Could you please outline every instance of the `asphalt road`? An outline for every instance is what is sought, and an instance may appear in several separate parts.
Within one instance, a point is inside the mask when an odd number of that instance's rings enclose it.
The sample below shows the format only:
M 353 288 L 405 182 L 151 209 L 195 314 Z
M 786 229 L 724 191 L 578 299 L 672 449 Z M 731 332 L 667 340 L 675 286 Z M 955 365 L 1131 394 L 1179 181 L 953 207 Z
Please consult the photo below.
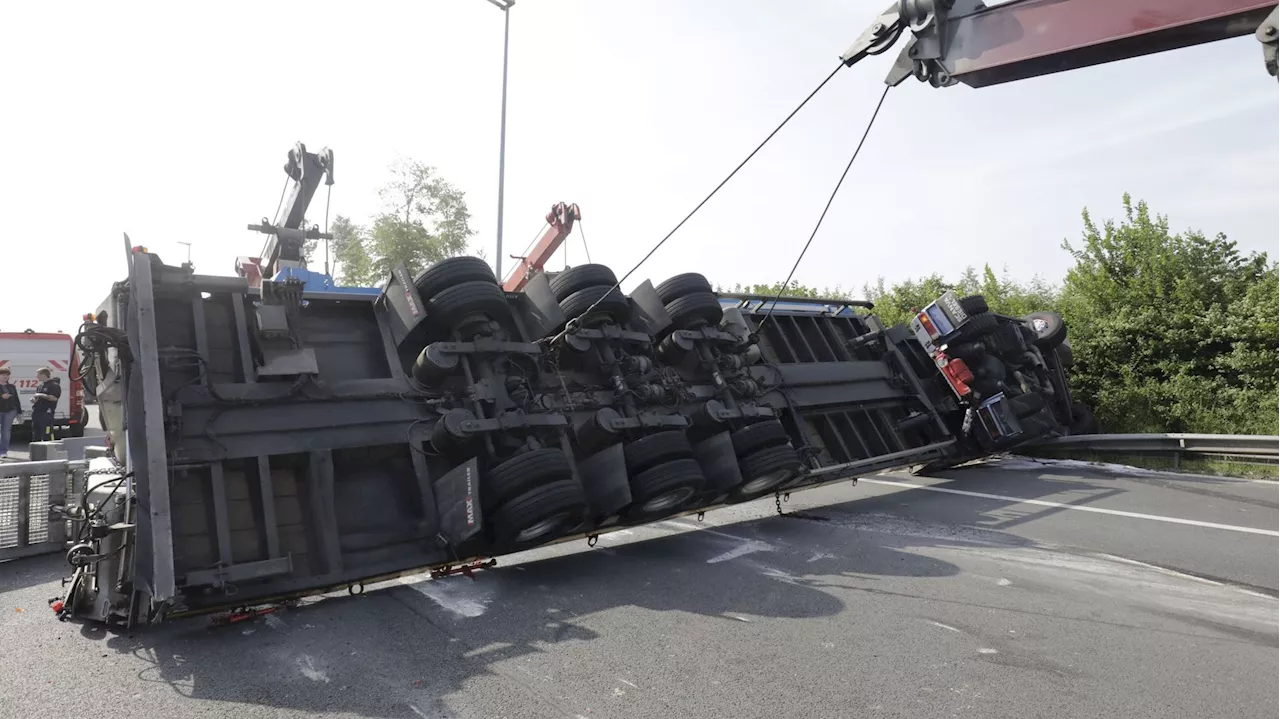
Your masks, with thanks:
M 581 542 L 522 554 L 472 578 L 410 579 L 369 588 L 363 596 L 324 598 L 262 620 L 212 629 L 202 620 L 180 621 L 127 635 L 54 620 L 44 601 L 58 592 L 63 566 L 55 556 L 0 565 L 0 716 L 475 717 L 792 717 L 1275 717 L 1277 710 L 1277 484 L 1104 471 L 1091 467 L 1012 460 L 928 478 L 894 475 L 793 495 L 778 517 L 770 500 L 604 536 L 593 550 Z

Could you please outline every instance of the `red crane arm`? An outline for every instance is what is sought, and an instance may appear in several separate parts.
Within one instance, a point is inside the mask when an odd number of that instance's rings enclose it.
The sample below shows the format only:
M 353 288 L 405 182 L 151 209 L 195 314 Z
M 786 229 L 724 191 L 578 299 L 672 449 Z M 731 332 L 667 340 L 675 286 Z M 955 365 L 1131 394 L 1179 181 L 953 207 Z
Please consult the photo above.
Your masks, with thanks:
M 504 289 L 509 292 L 520 291 L 537 272 L 542 271 L 546 263 L 572 231 L 574 222 L 582 218 L 577 204 L 567 204 L 562 202 L 553 206 L 545 218 L 548 228 L 538 239 L 527 257 L 517 258 L 520 262 L 503 284 Z
M 952 12 L 944 30 L 944 63 L 953 78 L 972 87 L 980 87 L 1100 64 L 1254 33 L 1276 6 L 1276 1 L 1240 0 L 1017 0 L 958 17 Z
M 885 82 L 895 86 L 911 75 L 940 87 L 962 82 L 972 87 L 983 87 L 1255 33 L 1262 46 L 1267 72 L 1277 75 L 1277 0 L 1010 0 L 989 6 L 981 0 L 898 0 L 841 56 L 846 66 L 887 50 L 907 30 L 911 36 Z

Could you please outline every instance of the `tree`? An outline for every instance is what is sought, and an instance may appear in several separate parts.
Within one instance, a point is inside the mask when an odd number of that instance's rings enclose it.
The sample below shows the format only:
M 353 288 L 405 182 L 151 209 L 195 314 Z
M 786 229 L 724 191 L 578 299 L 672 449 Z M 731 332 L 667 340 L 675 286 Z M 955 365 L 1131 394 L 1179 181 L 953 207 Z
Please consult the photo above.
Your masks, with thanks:
M 1277 280 L 1277 267 L 1263 254 L 1242 255 L 1222 233 L 1210 239 L 1199 231 L 1171 234 L 1166 216 L 1152 215 L 1145 202 L 1134 203 L 1127 194 L 1123 197 L 1124 219 L 1119 223 L 1109 220 L 1099 228 L 1084 210 L 1084 233 L 1079 248 L 1064 240 L 1063 247 L 1077 261 L 1066 277 L 1061 307 L 1068 324 L 1076 363 L 1072 378 L 1081 397 L 1092 404 L 1105 426 L 1126 431 L 1188 431 L 1275 434 L 1277 430 Z
M 804 285 L 793 279 L 788 285 L 786 291 L 780 293 L 782 297 L 816 298 L 831 299 L 843 299 L 847 294 L 839 287 L 821 289 Z M 716 288 L 718 292 L 738 294 L 746 294 L 768 296 L 778 296 L 782 283 L 758 284 L 744 285 L 738 282 L 730 288 L 718 284 Z
M 328 251 L 327 255 L 331 271 L 333 263 L 340 262 L 345 250 L 353 243 L 362 242 L 365 234 L 365 229 L 346 216 L 339 214 L 334 217 L 328 231 L 334 236 L 328 243 Z M 309 266 L 315 268 L 321 268 L 326 259 L 326 250 L 323 240 L 309 239 L 304 242 L 303 250 L 304 258 Z
M 343 286 L 356 287 L 378 286 L 384 277 L 378 277 L 374 270 L 373 261 L 368 250 L 368 241 L 362 231 L 352 236 L 350 240 L 342 244 L 336 256 L 338 266 L 341 270 L 339 284 Z
M 465 252 L 468 239 L 474 234 L 469 225 L 470 215 L 462 192 L 437 175 L 435 168 L 415 161 L 403 161 L 392 166 L 392 180 L 379 192 L 385 208 L 373 221 L 367 249 L 373 271 L 379 277 L 387 277 L 396 264 L 403 262 L 412 274 L 416 274 L 430 264 Z

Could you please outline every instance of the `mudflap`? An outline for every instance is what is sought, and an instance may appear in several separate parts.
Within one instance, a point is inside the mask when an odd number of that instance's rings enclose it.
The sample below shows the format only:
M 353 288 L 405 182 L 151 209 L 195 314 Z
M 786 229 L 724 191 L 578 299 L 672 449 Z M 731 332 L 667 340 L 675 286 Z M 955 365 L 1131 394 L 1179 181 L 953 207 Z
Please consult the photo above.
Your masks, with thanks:
M 440 524 L 440 536 L 457 555 L 464 556 L 468 548 L 483 541 L 483 516 L 480 493 L 480 476 L 477 459 L 472 458 L 454 468 L 435 481 L 434 487 Z
M 722 431 L 693 444 L 694 454 L 707 480 L 703 496 L 716 497 L 725 494 L 742 483 L 743 479 L 729 431 Z
M 578 461 L 578 474 L 581 479 L 591 516 L 597 524 L 603 524 L 608 518 L 616 517 L 621 510 L 631 504 L 632 500 L 622 444 L 614 444 L 604 449 Z

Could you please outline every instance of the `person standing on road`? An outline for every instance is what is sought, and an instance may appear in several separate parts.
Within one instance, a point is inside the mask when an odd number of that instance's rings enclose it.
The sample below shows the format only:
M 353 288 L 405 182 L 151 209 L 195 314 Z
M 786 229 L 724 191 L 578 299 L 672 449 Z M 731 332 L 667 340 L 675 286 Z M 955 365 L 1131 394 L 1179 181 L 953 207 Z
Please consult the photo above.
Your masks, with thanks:
M 47 367 L 37 370 L 36 377 L 41 383 L 33 396 L 31 414 L 32 412 L 32 442 L 49 441 L 54 440 L 53 429 L 56 406 L 61 394 L 60 382 L 58 378 L 53 378 L 51 370 Z
M 12 429 L 15 418 L 22 412 L 20 397 L 16 387 L 10 383 L 11 371 L 7 368 L 0 367 L 0 458 L 6 458 L 11 443 Z

